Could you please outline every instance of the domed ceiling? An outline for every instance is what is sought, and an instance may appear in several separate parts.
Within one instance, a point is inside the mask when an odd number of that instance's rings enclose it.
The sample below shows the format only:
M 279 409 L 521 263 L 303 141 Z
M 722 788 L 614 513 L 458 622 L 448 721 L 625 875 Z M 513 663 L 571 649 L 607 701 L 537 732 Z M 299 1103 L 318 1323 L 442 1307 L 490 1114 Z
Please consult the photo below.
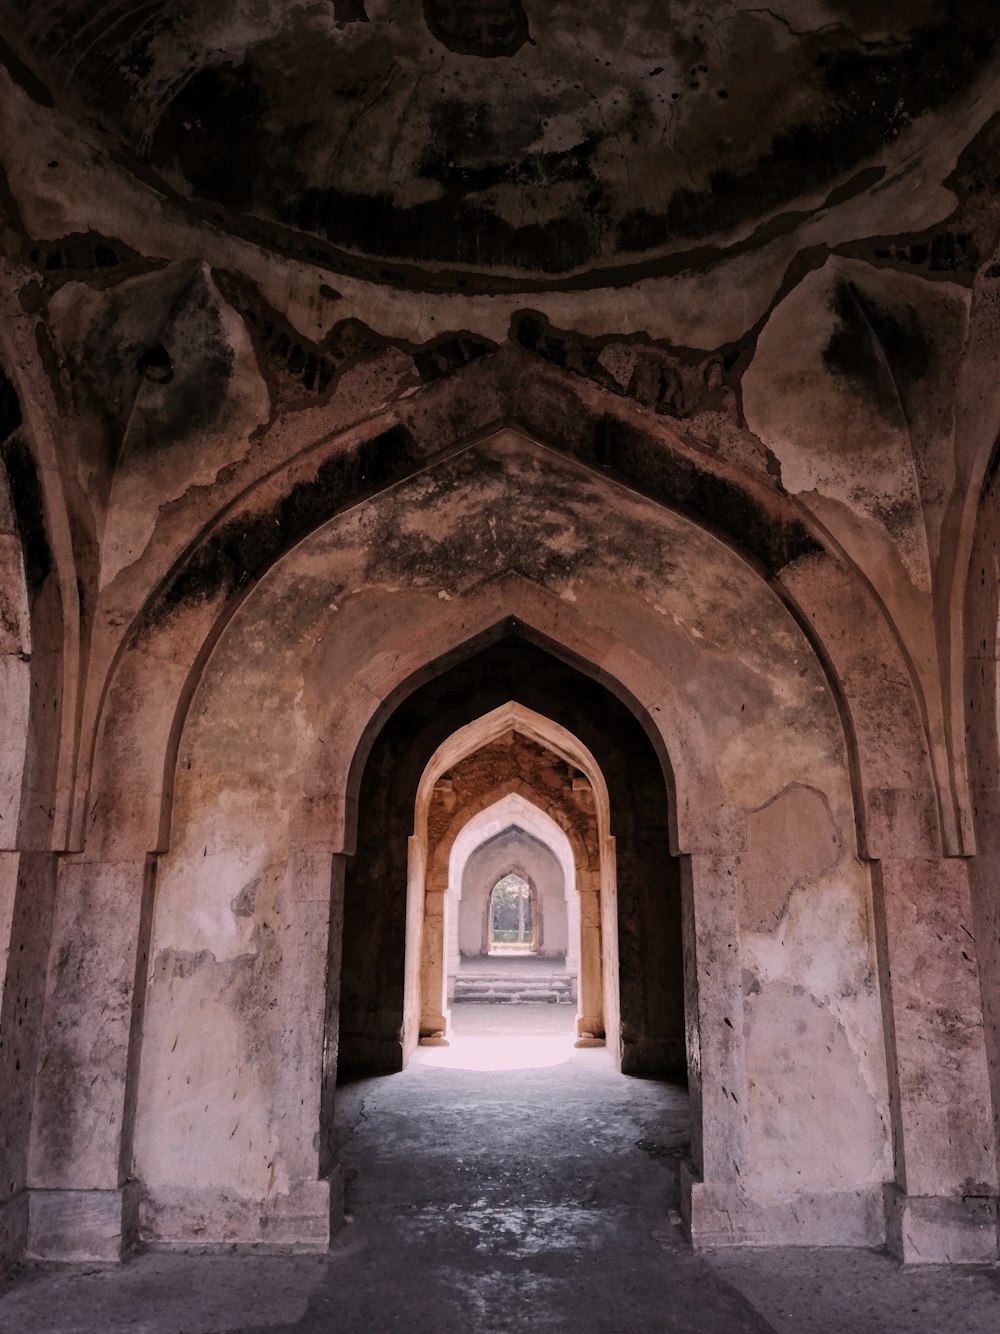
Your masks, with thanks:
M 129 166 L 185 198 L 215 224 L 341 271 L 405 281 L 408 272 L 482 290 L 531 277 L 538 284 L 624 280 L 664 270 L 682 254 L 771 236 L 803 206 L 832 205 L 903 169 L 933 130 L 933 117 L 966 93 L 993 54 L 999 25 L 995 0 L 948 5 L 929 0 L 777 0 L 767 9 L 744 0 L 626 0 L 581 6 L 561 0 L 250 0 L 121 0 L 7 0 L 5 30 L 19 46 L 11 65 L 106 133 Z

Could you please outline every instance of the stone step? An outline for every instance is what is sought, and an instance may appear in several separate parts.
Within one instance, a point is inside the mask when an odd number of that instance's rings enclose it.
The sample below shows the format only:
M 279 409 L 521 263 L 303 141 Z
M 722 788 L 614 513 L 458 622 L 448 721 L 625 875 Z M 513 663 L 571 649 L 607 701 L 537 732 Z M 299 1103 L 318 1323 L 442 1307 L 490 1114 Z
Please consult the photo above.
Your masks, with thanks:
M 551 978 L 482 978 L 456 978 L 453 1000 L 459 1003 L 563 1003 L 572 1004 L 575 999 L 575 978 L 561 975 Z
M 545 979 L 522 980 L 514 982 L 465 982 L 458 978 L 455 985 L 455 995 L 473 995 L 489 993 L 520 993 L 537 990 L 558 994 L 568 994 L 574 990 L 572 982 L 568 981 L 551 982 Z
M 455 980 L 467 985 L 487 984 L 554 985 L 571 985 L 575 980 L 575 975 L 562 973 L 556 974 L 527 974 L 471 973 L 457 975 Z

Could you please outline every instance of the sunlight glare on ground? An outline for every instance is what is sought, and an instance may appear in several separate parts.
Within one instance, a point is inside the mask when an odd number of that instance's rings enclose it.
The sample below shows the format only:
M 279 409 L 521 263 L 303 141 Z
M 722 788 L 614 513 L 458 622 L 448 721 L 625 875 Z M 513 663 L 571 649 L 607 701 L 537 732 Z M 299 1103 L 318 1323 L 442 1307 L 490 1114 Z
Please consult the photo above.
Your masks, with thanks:
M 562 1065 L 579 1057 L 598 1058 L 607 1057 L 604 1048 L 583 1051 L 574 1047 L 574 1015 L 568 1007 L 528 1005 L 466 1005 L 454 1005 L 447 1046 L 420 1046 L 412 1059 L 425 1066 L 476 1071 L 493 1071 L 531 1069 Z
M 536 1068 L 566 1064 L 576 1052 L 571 1038 L 526 1038 L 516 1034 L 495 1037 L 457 1036 L 449 1038 L 449 1047 L 419 1047 L 414 1057 L 420 1064 L 455 1069 L 487 1071 Z

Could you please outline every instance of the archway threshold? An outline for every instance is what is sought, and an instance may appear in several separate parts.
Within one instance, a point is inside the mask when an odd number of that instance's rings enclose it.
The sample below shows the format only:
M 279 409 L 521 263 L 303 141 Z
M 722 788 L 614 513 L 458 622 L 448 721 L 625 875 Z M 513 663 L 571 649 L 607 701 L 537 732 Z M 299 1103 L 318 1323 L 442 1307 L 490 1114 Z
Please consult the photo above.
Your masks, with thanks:
M 410 1062 L 438 1069 L 477 1071 L 515 1071 L 567 1065 L 582 1056 L 611 1059 L 605 1048 L 583 1052 L 576 1046 L 575 1011 L 571 1006 L 544 1004 L 485 1004 L 468 1003 L 452 1005 L 448 1045 L 420 1045 Z

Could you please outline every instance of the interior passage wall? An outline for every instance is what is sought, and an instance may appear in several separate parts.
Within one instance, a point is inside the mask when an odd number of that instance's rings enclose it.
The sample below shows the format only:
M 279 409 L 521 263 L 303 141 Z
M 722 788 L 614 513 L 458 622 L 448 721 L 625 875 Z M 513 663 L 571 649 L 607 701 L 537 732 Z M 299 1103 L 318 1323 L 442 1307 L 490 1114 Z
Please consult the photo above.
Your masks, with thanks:
M 11 383 L 0 370 L 0 1265 L 24 1252 L 28 1218 L 27 1186 L 34 1083 L 46 1013 L 46 983 L 57 866 L 54 848 L 57 770 L 60 755 L 63 647 L 62 599 L 47 529 L 41 480 L 22 422 L 18 397 Z M 53 1107 L 47 1123 L 54 1127 L 60 1113 Z M 67 1065 L 62 1078 L 71 1082 L 75 1071 Z

